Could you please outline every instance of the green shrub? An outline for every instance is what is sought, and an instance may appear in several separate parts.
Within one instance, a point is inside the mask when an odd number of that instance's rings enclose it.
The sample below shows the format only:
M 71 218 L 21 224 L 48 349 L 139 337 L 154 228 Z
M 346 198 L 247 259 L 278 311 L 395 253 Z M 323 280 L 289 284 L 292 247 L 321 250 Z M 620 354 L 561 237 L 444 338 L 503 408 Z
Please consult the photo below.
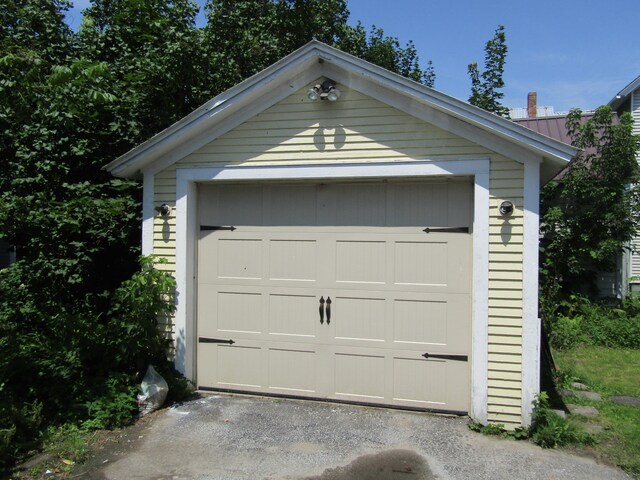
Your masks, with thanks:
M 170 344 L 167 335 L 158 325 L 158 317 L 170 316 L 174 309 L 173 296 L 176 283 L 170 275 L 154 268 L 154 258 L 141 258 L 139 271 L 111 293 L 104 291 L 99 299 L 86 294 L 61 304 L 59 299 L 51 299 L 39 285 L 39 273 L 32 263 L 20 262 L 0 271 L 0 465 L 6 464 L 36 445 L 46 427 L 70 422 L 88 428 L 111 428 L 125 425 L 131 422 L 137 411 L 136 395 L 138 386 L 149 364 L 155 365 L 173 389 L 172 398 L 186 393 L 188 384 L 174 369 L 168 357 Z
M 546 323 L 551 344 L 557 349 L 570 348 L 582 343 L 597 346 L 632 348 L 640 348 L 640 301 L 632 297 L 627 299 L 618 307 L 601 302 L 592 301 L 585 297 L 573 295 L 559 305 L 555 318 L 547 319 Z
M 627 295 L 623 300 L 622 307 L 629 317 L 636 317 L 640 316 L 640 294 L 636 293 L 632 293 Z
M 137 389 L 132 379 L 122 374 L 114 374 L 104 381 L 99 396 L 92 400 L 86 403 L 88 420 L 82 421 L 82 426 L 87 429 L 110 429 L 124 426 L 131 423 L 138 409 L 136 397 Z
M 549 340 L 554 347 L 560 349 L 567 348 L 571 348 L 582 342 L 585 338 L 582 329 L 583 317 L 579 315 L 572 317 L 568 317 L 563 315 L 559 315 L 549 335 Z
M 589 434 L 578 429 L 551 409 L 548 396 L 545 392 L 541 392 L 537 399 L 534 402 L 534 408 L 532 418 L 532 424 L 529 430 L 529 434 L 532 441 L 543 448 L 554 448 L 572 444 L 585 444 L 590 445 L 594 443 L 594 438 Z

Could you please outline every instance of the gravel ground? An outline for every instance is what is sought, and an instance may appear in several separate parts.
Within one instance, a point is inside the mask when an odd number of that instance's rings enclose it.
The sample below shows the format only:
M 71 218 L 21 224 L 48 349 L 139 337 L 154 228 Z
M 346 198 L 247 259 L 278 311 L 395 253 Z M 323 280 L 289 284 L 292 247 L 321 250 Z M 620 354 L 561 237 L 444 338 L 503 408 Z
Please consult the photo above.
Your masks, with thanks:
M 394 410 L 315 402 L 244 396 L 214 395 L 204 397 L 158 412 L 131 433 L 130 438 L 116 447 L 97 452 L 87 469 L 75 478 L 110 480 L 161 480 L 266 479 L 311 480 L 478 479 L 564 479 L 629 479 L 627 475 L 619 469 L 597 463 L 594 459 L 573 455 L 564 451 L 544 450 L 527 442 L 483 436 L 468 429 L 466 419 Z

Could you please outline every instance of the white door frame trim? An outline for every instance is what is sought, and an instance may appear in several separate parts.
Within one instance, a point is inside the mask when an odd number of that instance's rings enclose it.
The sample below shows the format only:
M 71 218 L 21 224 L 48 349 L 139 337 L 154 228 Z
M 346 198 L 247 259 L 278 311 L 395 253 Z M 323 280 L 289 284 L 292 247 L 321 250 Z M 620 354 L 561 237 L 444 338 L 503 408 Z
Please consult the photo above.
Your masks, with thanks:
M 471 406 L 470 416 L 481 423 L 487 422 L 488 380 L 488 273 L 489 257 L 489 179 L 490 159 L 484 158 L 429 161 L 402 161 L 378 163 L 320 164 L 290 165 L 197 167 L 176 168 L 176 279 L 175 354 L 175 367 L 188 378 L 195 379 L 196 319 L 195 287 L 196 283 L 197 182 L 235 181 L 362 179 L 417 177 L 470 176 L 474 178 L 473 257 L 472 295 Z

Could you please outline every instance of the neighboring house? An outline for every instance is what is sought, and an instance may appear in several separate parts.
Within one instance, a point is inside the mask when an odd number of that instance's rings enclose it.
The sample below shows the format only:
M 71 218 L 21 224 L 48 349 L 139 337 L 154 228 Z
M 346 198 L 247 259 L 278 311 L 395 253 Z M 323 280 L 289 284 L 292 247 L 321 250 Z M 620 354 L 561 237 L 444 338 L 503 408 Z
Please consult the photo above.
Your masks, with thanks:
M 640 291 L 640 236 L 632 240 L 629 250 L 616 259 L 616 270 L 609 272 L 599 272 L 595 282 L 600 297 L 621 298 L 631 291 Z M 534 91 L 528 94 L 527 115 L 512 120 L 516 123 L 544 135 L 569 144 L 573 143 L 566 128 L 566 114 L 562 114 L 547 116 L 540 116 L 541 110 L 537 105 L 537 96 Z M 630 112 L 634 119 L 634 133 L 640 135 L 640 75 L 614 97 L 608 104 L 619 115 L 623 112 Z M 593 111 L 583 112 L 583 118 L 588 121 L 593 115 Z M 519 111 L 524 109 L 512 109 L 512 111 Z M 547 111 L 550 107 L 544 107 Z M 561 172 L 557 178 L 561 178 Z
M 578 151 L 574 148 L 390 72 L 314 40 L 268 68 L 212 99 L 183 119 L 106 166 L 114 176 L 143 178 L 143 253 L 165 257 L 169 263 L 160 266 L 176 275 L 177 312 L 173 321 L 176 366 L 201 389 L 259 393 L 468 414 L 478 422 L 500 422 L 512 427 L 531 422 L 532 403 L 539 392 L 540 324 L 538 317 L 538 213 L 540 184 L 555 176 Z
M 628 112 L 632 115 L 634 122 L 633 130 L 636 135 L 640 135 L 640 76 L 638 76 L 628 85 L 617 94 L 608 104 L 613 109 L 620 115 L 624 112 Z M 622 277 L 626 285 L 625 292 L 629 291 L 636 292 L 640 291 L 640 235 L 632 240 L 630 251 L 625 254 L 621 260 L 621 269 Z
M 556 116 L 536 117 L 530 116 L 526 118 L 514 119 L 514 122 L 544 135 L 571 145 L 572 140 L 566 127 L 567 114 L 561 114 Z M 598 272 L 595 285 L 598 290 L 598 296 L 606 298 L 622 298 L 627 290 L 626 280 L 628 275 L 625 272 L 623 260 L 620 257 L 617 261 L 616 270 L 609 272 Z M 583 113 L 582 118 L 586 120 L 593 118 L 593 111 Z M 561 179 L 565 170 L 558 174 L 555 179 Z

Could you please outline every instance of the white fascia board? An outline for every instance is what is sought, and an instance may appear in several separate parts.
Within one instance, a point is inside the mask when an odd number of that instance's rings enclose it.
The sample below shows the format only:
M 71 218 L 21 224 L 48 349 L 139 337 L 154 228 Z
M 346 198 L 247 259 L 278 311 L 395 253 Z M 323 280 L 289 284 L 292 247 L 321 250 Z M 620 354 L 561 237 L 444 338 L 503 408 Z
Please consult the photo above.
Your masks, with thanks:
M 197 347 L 196 338 L 196 276 L 197 186 L 198 182 L 333 179 L 364 179 L 397 177 L 470 176 L 474 177 L 473 265 L 471 381 L 471 416 L 477 421 L 486 422 L 488 409 L 488 362 L 488 262 L 489 226 L 489 180 L 490 160 L 486 158 L 471 159 L 456 159 L 441 161 L 402 161 L 382 163 L 364 163 L 320 165 L 223 166 L 219 167 L 181 167 L 176 170 L 177 192 L 176 257 L 177 307 L 175 319 L 175 364 L 177 369 L 191 379 L 196 381 L 196 360 L 194 352 Z

